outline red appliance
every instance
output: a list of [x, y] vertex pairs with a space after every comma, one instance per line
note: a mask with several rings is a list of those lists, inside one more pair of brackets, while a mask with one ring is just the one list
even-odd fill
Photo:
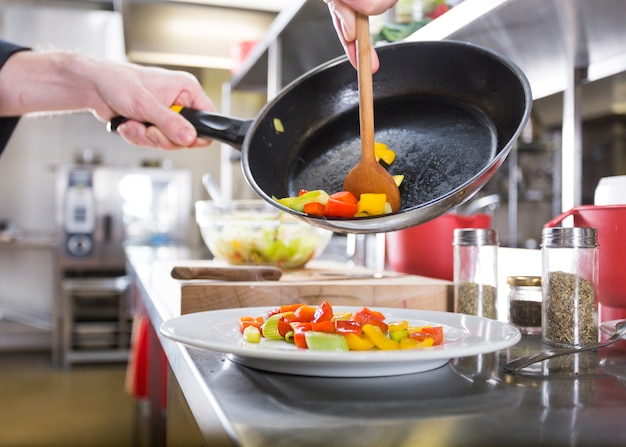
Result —
[[406, 229], [386, 234], [386, 254], [387, 262], [395, 271], [453, 281], [453, 233], [455, 228], [491, 228], [492, 217], [487, 214], [462, 215], [451, 213], [439, 217], [420, 225]]

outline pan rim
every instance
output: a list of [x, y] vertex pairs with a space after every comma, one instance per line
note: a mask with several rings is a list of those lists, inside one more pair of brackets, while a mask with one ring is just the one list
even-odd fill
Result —
[[[334, 218], [311, 216], [291, 209], [277, 202], [257, 184], [249, 162], [251, 142], [262, 121], [278, 103], [298, 85], [308, 79], [317, 76], [322, 72], [344, 64], [349, 64], [347, 57], [343, 55], [326, 62], [301, 75], [284, 87], [276, 96], [263, 106], [245, 136], [242, 146], [242, 166], [246, 179], [254, 191], [263, 199], [280, 209], [315, 225], [341, 233], [374, 233], [400, 230], [431, 220], [466, 202], [481, 189], [506, 159], [514, 143], [520, 136], [530, 116], [533, 101], [530, 83], [520, 67], [507, 57], [492, 50], [470, 42], [453, 40], [400, 42], [378, 46], [377, 51], [382, 52], [391, 51], [405, 47], [463, 47], [497, 61], [501, 66], [511, 72], [524, 96], [523, 112], [518, 125], [507, 140], [501, 142], [502, 149], [497, 152], [489, 163], [464, 182], [447, 192], [431, 200], [401, 209], [394, 213], [378, 216], [371, 216], [355, 218]], [[405, 215], [431, 209], [437, 205], [451, 201], [453, 206], [445, 210], [435, 210], [431, 213], [425, 213], [419, 223]], [[469, 185], [476, 185], [478, 181], [478, 186], [469, 194], [465, 193]]]

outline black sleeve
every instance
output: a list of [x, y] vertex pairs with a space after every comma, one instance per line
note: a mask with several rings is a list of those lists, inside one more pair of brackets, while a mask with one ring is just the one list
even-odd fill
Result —
[[[19, 120], [19, 117], [2, 117], [0, 120], [0, 154], [1, 154], [9, 140]], [[29, 50], [28, 48], [22, 47], [0, 39], [0, 77], [1, 75], [1, 69], [10, 56], [19, 51]]]

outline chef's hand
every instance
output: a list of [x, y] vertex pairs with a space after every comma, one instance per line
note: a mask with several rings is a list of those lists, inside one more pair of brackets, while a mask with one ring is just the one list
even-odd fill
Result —
[[[356, 38], [356, 11], [366, 15], [376, 15], [381, 14], [395, 5], [398, 0], [324, 0], [327, 4], [332, 17], [334, 26], [341, 43], [352, 65], [356, 68], [356, 46], [355, 42]], [[373, 73], [377, 71], [380, 65], [378, 56], [372, 46], [372, 55], [371, 60]]]
[[[170, 105], [178, 105], [206, 111], [215, 111], [214, 107], [195, 77], [186, 72], [144, 67], [127, 64], [104, 64], [94, 82], [98, 96], [98, 100], [93, 108], [95, 115], [106, 122], [118, 114], [130, 119], [117, 127], [117, 131], [127, 142], [139, 146], [173, 149], [208, 146], [212, 140], [198, 138], [193, 126], [183, 117], [170, 109]], [[144, 125], [151, 122], [151, 126]]]
[[[116, 116], [124, 116], [130, 120], [118, 126], [118, 133], [129, 143], [140, 146], [168, 149], [207, 146], [211, 140], [198, 138], [194, 127], [184, 118], [169, 108], [174, 104], [214, 112], [214, 107], [197, 80], [188, 73], [126, 63], [118, 63], [81, 54], [61, 51], [20, 51], [10, 56], [0, 71], [0, 116], [18, 116], [35, 112], [78, 111], [90, 111], [99, 119], [106, 123]], [[148, 127], [142, 123], [152, 123]]]

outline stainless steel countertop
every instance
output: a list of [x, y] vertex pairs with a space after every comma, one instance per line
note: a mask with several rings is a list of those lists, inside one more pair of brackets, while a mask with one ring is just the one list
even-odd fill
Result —
[[[626, 340], [600, 351], [559, 358], [529, 368], [526, 376], [503, 373], [502, 364], [519, 356], [540, 351], [541, 338], [524, 336], [519, 344], [501, 352], [451, 360], [446, 366], [424, 373], [380, 378], [321, 378], [294, 376], [258, 371], [234, 364], [222, 354], [184, 346], [160, 336], [170, 364], [200, 428], [208, 438], [228, 434], [235, 445], [248, 446], [410, 446], [416, 445], [447, 446], [540, 446], [582, 445], [626, 446], [626, 431], [623, 421], [626, 410]], [[134, 252], [128, 251], [131, 270], [135, 272], [145, 306], [155, 327], [176, 314], [176, 281], [162, 278], [173, 259], [166, 253]], [[168, 254], [182, 259], [189, 254], [183, 250]], [[163, 282], [172, 283], [173, 287], [163, 287]]]

